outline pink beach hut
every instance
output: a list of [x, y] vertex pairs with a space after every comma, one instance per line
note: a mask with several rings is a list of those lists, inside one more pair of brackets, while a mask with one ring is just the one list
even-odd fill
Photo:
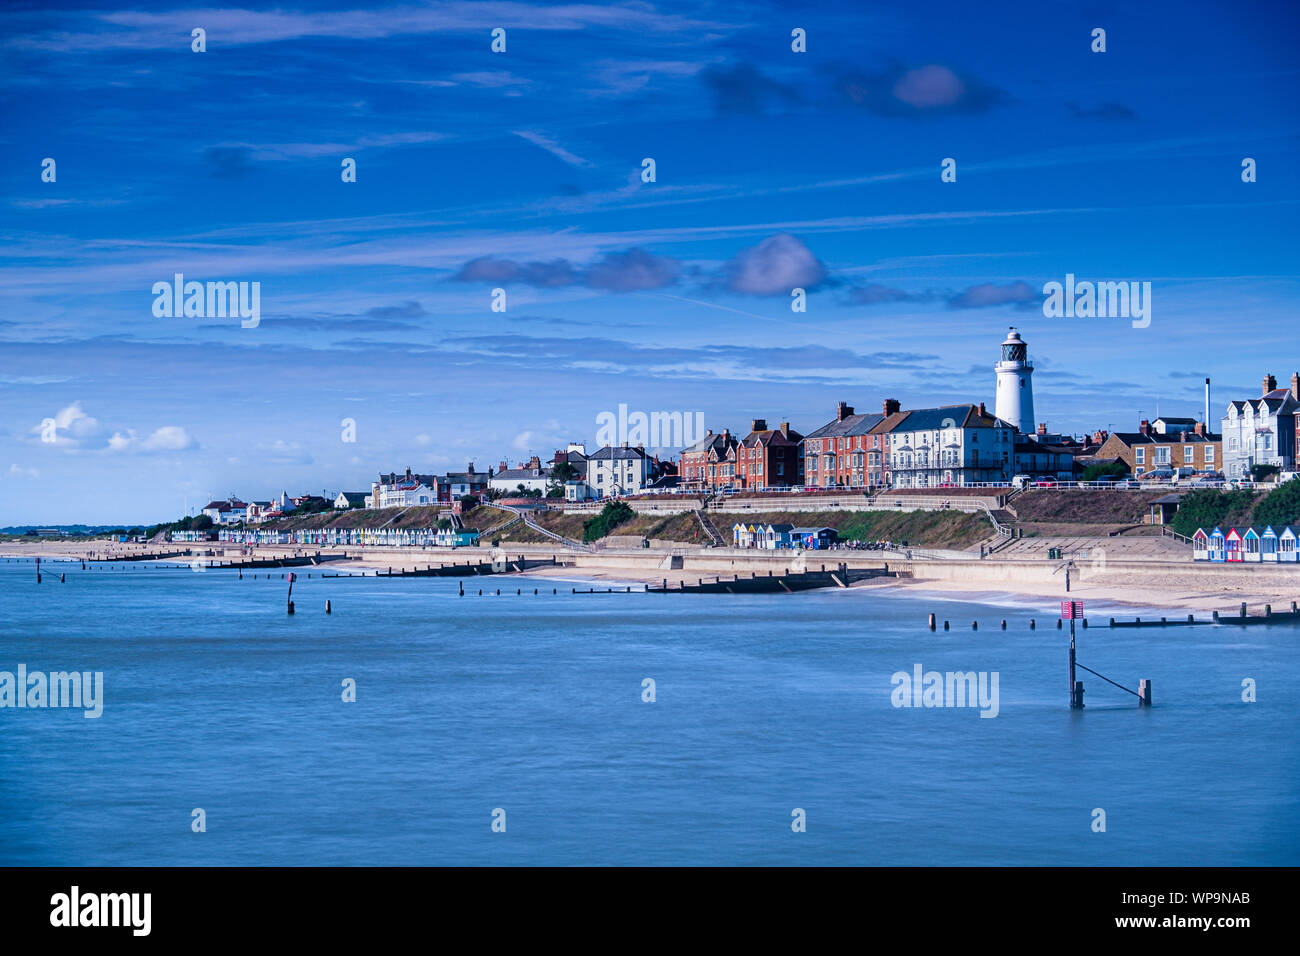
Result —
[[1225, 538], [1226, 561], [1230, 563], [1238, 563], [1243, 561], [1242, 540], [1242, 535], [1234, 528], [1229, 531]]

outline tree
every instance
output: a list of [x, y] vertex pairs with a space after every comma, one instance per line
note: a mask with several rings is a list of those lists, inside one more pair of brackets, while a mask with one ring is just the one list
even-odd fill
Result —
[[579, 476], [578, 469], [567, 461], [560, 461], [553, 466], [549, 474], [550, 481], [547, 488], [546, 497], [551, 498], [564, 498], [564, 487], [566, 482], [576, 480]]
[[463, 510], [471, 510], [479, 504], [479, 499], [473, 495], [468, 494], [460, 496], [459, 501]]
[[452, 528], [453, 524], [449, 518], [439, 518], [436, 526], [438, 530], [446, 530]]
[[621, 501], [609, 502], [596, 517], [583, 522], [583, 537], [585, 542], [595, 541], [611, 533], [616, 526], [629, 520], [635, 516], [635, 511], [625, 502]]
[[1254, 509], [1253, 518], [1254, 523], [1260, 526], [1272, 525], [1278, 532], [1287, 525], [1300, 525], [1300, 478], [1294, 478], [1283, 483], [1264, 497]]
[[1170, 524], [1175, 532], [1190, 537], [1198, 528], [1211, 529], [1217, 526], [1227, 527], [1248, 524], [1255, 493], [1247, 489], [1222, 491], [1211, 489], [1204, 489], [1191, 492], [1183, 497]]
[[203, 531], [213, 528], [213, 520], [208, 514], [201, 514], [194, 517], [190, 522], [190, 527], [186, 530]]
[[1272, 478], [1280, 473], [1280, 466], [1269, 464], [1256, 464], [1251, 466], [1251, 472], [1252, 480], [1258, 483], [1263, 482]]

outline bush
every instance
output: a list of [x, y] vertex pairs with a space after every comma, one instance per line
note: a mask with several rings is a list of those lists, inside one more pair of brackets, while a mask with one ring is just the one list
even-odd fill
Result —
[[599, 539], [611, 533], [616, 526], [629, 520], [635, 516], [633, 509], [627, 504], [621, 501], [607, 503], [598, 516], [583, 522], [583, 542], [591, 542]]
[[1108, 462], [1092, 464], [1085, 468], [1079, 480], [1087, 482], [1097, 481], [1106, 478], [1125, 478], [1129, 472], [1128, 466], [1121, 461]]
[[1280, 473], [1280, 469], [1278, 465], [1264, 464], [1256, 464], [1251, 466], [1251, 476], [1253, 481], [1257, 483], [1268, 481]]
[[1254, 523], [1260, 527], [1271, 525], [1279, 532], [1286, 525], [1300, 525], [1300, 478], [1294, 478], [1282, 484], [1263, 498], [1255, 508], [1253, 516]]
[[1247, 489], [1225, 491], [1202, 489], [1190, 493], [1183, 497], [1169, 526], [1176, 532], [1191, 538], [1199, 527], [1211, 531], [1215, 526], [1226, 527], [1248, 524], [1251, 506], [1256, 494]]

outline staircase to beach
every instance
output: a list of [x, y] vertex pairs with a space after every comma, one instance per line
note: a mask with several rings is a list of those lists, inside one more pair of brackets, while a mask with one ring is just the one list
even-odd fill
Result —
[[721, 535], [712, 521], [705, 513], [702, 508], [694, 512], [697, 519], [702, 528], [714, 547], [722, 547], [724, 542]]

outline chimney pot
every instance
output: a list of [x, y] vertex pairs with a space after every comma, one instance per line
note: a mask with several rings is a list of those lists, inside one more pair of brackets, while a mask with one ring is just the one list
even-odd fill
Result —
[[1271, 374], [1267, 374], [1263, 380], [1263, 394], [1267, 394], [1276, 389], [1276, 378]]
[[1150, 425], [1149, 420], [1143, 419], [1140, 421], [1139, 432], [1144, 435], [1149, 434]]

